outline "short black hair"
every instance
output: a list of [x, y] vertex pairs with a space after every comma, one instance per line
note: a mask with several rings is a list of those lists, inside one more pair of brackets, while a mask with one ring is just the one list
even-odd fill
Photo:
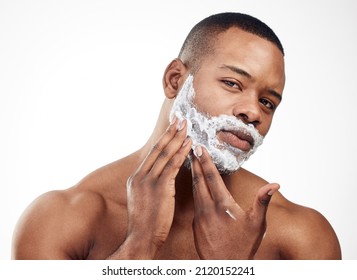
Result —
[[258, 19], [249, 15], [240, 13], [226, 12], [228, 13], [221, 13], [209, 16], [195, 25], [190, 32], [184, 42], [179, 54], [181, 60], [195, 71], [199, 68], [202, 58], [206, 55], [214, 52], [214, 45], [217, 35], [232, 27], [236, 27], [265, 39], [273, 43], [281, 52], [284, 56], [284, 49], [278, 37], [270, 27]]

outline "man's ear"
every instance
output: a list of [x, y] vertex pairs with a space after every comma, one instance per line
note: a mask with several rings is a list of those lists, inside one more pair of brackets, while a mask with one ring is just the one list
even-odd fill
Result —
[[187, 68], [183, 62], [179, 59], [174, 59], [167, 67], [164, 73], [163, 82], [163, 86], [166, 97], [170, 99], [175, 98], [178, 93], [180, 86], [184, 81], [183, 80], [185, 77], [186, 72], [187, 74]]

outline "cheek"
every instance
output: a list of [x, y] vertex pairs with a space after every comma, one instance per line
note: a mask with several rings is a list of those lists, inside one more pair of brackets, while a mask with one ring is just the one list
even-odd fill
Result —
[[270, 118], [265, 118], [262, 122], [257, 128], [260, 134], [265, 137], [268, 133], [270, 129], [272, 122], [272, 117]]
[[229, 98], [220, 95], [219, 91], [207, 90], [198, 89], [194, 98], [194, 103], [199, 111], [206, 113], [212, 116], [217, 116], [223, 114], [227, 115], [231, 115], [233, 114], [232, 110], [233, 106], [230, 102]]
[[216, 115], [217, 111], [219, 106], [213, 106], [214, 103], [213, 98], [206, 98], [203, 96], [195, 96], [194, 101], [195, 105], [200, 112], [207, 113], [211, 115]]
[[193, 101], [198, 110], [204, 113], [206, 113], [212, 116], [216, 116], [223, 113], [227, 114], [229, 112], [224, 112], [225, 110], [224, 98], [219, 98], [219, 89], [217, 89], [217, 85], [212, 81], [207, 81], [207, 79], [203, 80], [201, 76], [196, 76], [193, 83], [195, 94]]

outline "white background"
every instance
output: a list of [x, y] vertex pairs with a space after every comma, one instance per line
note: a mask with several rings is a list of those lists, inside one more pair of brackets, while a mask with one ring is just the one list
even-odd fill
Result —
[[161, 79], [165, 67], [178, 53], [184, 39], [194, 24], [205, 17], [217, 12], [236, 11], [251, 14], [266, 22], [279, 36], [285, 48], [287, 81], [283, 102], [277, 112], [270, 132], [264, 144], [244, 167], [268, 180], [280, 183], [282, 193], [290, 200], [315, 209], [324, 214], [333, 226], [340, 240], [344, 259], [357, 259], [356, 178], [357, 135], [356, 131], [357, 111], [356, 73], [357, 57], [357, 4], [353, 1], [289, 1], [279, 0], [262, 1], [217, 0], [160, 1], [156, 0], [106, 1], [77, 0], [65, 1], [50, 1], [0, 0], [0, 7], [0, 259], [10, 259], [12, 233], [19, 217], [28, 204], [41, 194], [50, 190], [70, 187], [91, 171], [132, 152], [143, 145], [154, 127], [163, 98]]

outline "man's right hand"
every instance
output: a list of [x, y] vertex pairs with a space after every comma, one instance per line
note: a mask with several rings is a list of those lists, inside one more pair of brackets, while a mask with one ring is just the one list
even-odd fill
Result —
[[190, 138], [186, 138], [186, 120], [179, 121], [175, 118], [168, 128], [151, 150], [143, 162], [132, 176], [130, 176], [127, 182], [128, 216], [129, 221], [126, 241], [122, 244], [138, 252], [130, 257], [135, 258], [139, 258], [150, 259], [154, 257], [157, 251], [165, 241], [167, 237], [172, 224], [174, 214], [175, 202], [175, 179], [191, 148], [192, 142]]

